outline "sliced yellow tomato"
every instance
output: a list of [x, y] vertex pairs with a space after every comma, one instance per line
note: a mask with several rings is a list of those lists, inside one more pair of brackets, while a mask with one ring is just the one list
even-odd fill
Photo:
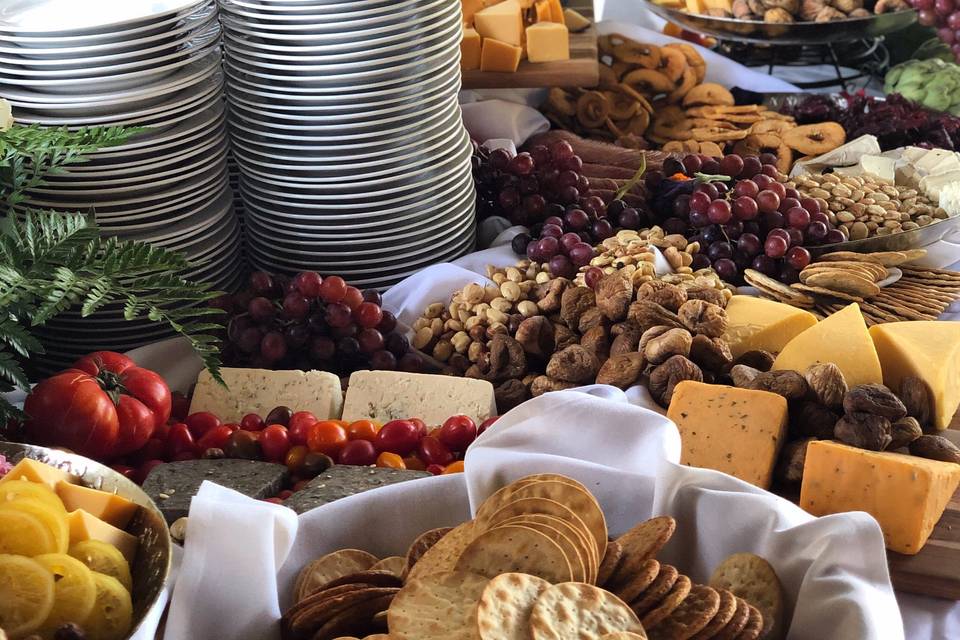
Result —
[[41, 627], [41, 631], [52, 633], [57, 627], [70, 622], [77, 622], [87, 619], [94, 606], [97, 590], [92, 573], [89, 568], [77, 559], [65, 554], [55, 553], [37, 556], [33, 559], [52, 573], [55, 579], [55, 600], [54, 607]]
[[66, 553], [70, 540], [70, 532], [66, 512], [43, 502], [32, 498], [23, 498], [0, 504], [0, 513], [7, 511], [18, 511], [28, 513], [38, 518], [51, 533], [54, 539], [55, 547], [51, 552], [60, 553]]
[[58, 552], [57, 542], [53, 534], [42, 519], [30, 513], [22, 511], [0, 509], [0, 554], [13, 554], [33, 557], [41, 554]]
[[0, 484], [0, 503], [26, 498], [35, 499], [45, 503], [53, 508], [57, 508], [62, 511], [66, 511], [62, 502], [58, 495], [43, 484], [26, 480], [13, 480]]
[[86, 633], [88, 640], [121, 640], [128, 635], [132, 625], [132, 617], [133, 613], [131, 595], [116, 578], [96, 572], [92, 572], [97, 591], [94, 607], [90, 614], [82, 625]]
[[69, 555], [84, 563], [91, 570], [116, 578], [128, 591], [132, 591], [132, 580], [131, 571], [128, 563], [121, 552], [114, 546], [99, 540], [85, 540], [73, 544], [68, 551]]
[[39, 629], [53, 609], [55, 597], [54, 575], [34, 559], [16, 555], [0, 554], [0, 626], [10, 638], [22, 638]]

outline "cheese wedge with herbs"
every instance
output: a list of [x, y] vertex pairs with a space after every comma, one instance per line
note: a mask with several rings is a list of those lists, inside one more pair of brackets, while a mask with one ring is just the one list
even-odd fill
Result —
[[801, 508], [816, 516], [852, 511], [864, 511], [873, 516], [880, 524], [887, 548], [903, 554], [915, 554], [921, 550], [960, 483], [960, 465], [898, 453], [869, 451], [830, 441], [809, 442], [805, 460], [800, 501]]
[[681, 438], [681, 464], [721, 471], [762, 488], [769, 488], [777, 458], [785, 437], [788, 420], [786, 400], [782, 396], [772, 393], [690, 381], [683, 381], [676, 386], [666, 415], [678, 426]]
[[732, 297], [726, 308], [727, 328], [723, 338], [728, 344], [735, 359], [750, 350], [764, 350], [775, 354], [780, 352], [792, 339], [807, 329], [817, 324], [817, 318], [807, 311], [781, 303], [752, 296], [740, 295]]
[[880, 360], [885, 385], [897, 392], [904, 377], [914, 376], [925, 381], [932, 396], [934, 424], [938, 430], [947, 428], [960, 405], [960, 322], [922, 321], [882, 323], [869, 329]]
[[849, 387], [871, 383], [882, 384], [883, 376], [877, 352], [858, 305], [853, 303], [799, 334], [787, 343], [774, 362], [773, 370], [791, 370], [803, 373], [812, 365], [820, 363], [834, 363], [840, 368]]

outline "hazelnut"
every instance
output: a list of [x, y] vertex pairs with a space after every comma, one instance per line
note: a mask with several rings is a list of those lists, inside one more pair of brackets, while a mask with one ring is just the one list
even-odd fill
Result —
[[511, 302], [515, 302], [520, 300], [522, 296], [522, 292], [519, 284], [515, 281], [508, 280], [500, 285], [500, 293], [505, 299]]
[[496, 322], [487, 327], [486, 331], [486, 335], [487, 339], [492, 339], [495, 335], [502, 334], [508, 334], [509, 332], [507, 327], [504, 323]]
[[463, 331], [459, 331], [451, 338], [451, 342], [455, 351], [459, 353], [465, 353], [473, 342], [469, 335]]
[[423, 327], [416, 332], [413, 339], [412, 344], [416, 349], [421, 350], [428, 346], [434, 337], [432, 330], [428, 327]]
[[480, 342], [471, 342], [467, 351], [467, 357], [469, 362], [473, 363], [477, 362], [482, 354], [486, 352], [486, 347]]
[[517, 311], [525, 318], [529, 318], [540, 313], [536, 303], [525, 299], [517, 304]]
[[498, 297], [490, 301], [490, 306], [494, 309], [502, 313], [506, 314], [510, 313], [513, 309], [513, 303], [502, 297]]
[[677, 314], [684, 326], [693, 333], [705, 335], [709, 337], [721, 337], [725, 331], [727, 323], [726, 313], [722, 307], [706, 301], [705, 300], [689, 300], [681, 306]]
[[473, 283], [468, 285], [461, 291], [461, 296], [464, 301], [470, 305], [474, 305], [484, 301], [484, 297], [485, 293], [484, 286], [480, 284]]
[[432, 352], [433, 357], [442, 362], [446, 362], [454, 352], [454, 345], [448, 340], [440, 340], [435, 345]]
[[481, 342], [486, 340], [486, 327], [479, 323], [475, 323], [474, 326], [470, 327], [467, 332], [469, 336], [473, 341], [477, 342]]

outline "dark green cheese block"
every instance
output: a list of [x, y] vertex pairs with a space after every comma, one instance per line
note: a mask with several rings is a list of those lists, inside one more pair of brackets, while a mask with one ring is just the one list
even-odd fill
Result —
[[308, 485], [287, 499], [284, 504], [298, 513], [302, 513], [330, 502], [365, 491], [400, 482], [418, 479], [431, 476], [428, 472], [392, 468], [339, 465], [336, 464], [310, 481]]
[[199, 490], [201, 483], [208, 480], [256, 499], [262, 499], [276, 496], [283, 488], [288, 476], [288, 470], [284, 465], [239, 459], [202, 459], [160, 464], [151, 471], [142, 488], [155, 502], [169, 523], [188, 514], [191, 499]]

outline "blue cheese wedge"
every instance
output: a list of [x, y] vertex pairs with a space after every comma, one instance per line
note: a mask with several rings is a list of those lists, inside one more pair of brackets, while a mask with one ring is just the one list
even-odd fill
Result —
[[244, 415], [252, 412], [264, 417], [276, 406], [285, 406], [295, 411], [309, 411], [319, 419], [339, 419], [343, 405], [343, 396], [339, 377], [329, 372], [288, 370], [280, 371], [239, 368], [222, 368], [221, 373], [228, 388], [221, 387], [205, 370], [199, 375], [189, 412], [208, 411], [214, 413], [224, 422], [239, 422]]
[[371, 419], [381, 422], [397, 419], [420, 418], [428, 425], [439, 425], [452, 415], [463, 414], [478, 422], [497, 414], [492, 383], [481, 380], [440, 375], [407, 373], [387, 371], [358, 371], [351, 374], [343, 410], [343, 420], [348, 421]]

